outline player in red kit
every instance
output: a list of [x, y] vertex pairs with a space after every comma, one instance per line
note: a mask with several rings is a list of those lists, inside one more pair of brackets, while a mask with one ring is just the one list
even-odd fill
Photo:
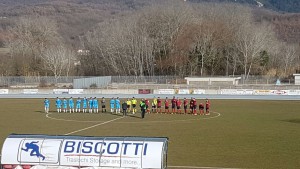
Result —
[[165, 113], [169, 113], [169, 101], [167, 96], [164, 103], [165, 103]]
[[149, 114], [150, 113], [149, 109], [149, 105], [150, 103], [148, 99], [145, 99], [146, 113]]
[[160, 114], [161, 112], [162, 101], [159, 96], [157, 99], [157, 108], [156, 113], [158, 113], [158, 110]]
[[172, 109], [172, 114], [176, 112], [176, 103], [177, 101], [174, 95], [172, 101], [171, 99]]
[[184, 106], [184, 113], [186, 114], [187, 113], [188, 101], [185, 97], [183, 102]]
[[181, 115], [181, 101], [178, 97], [176, 101], [177, 113], [180, 113]]
[[210, 110], [209, 112], [210, 106], [210, 102], [207, 98], [206, 101], [206, 107], [205, 105], [206, 111], [206, 115], [210, 115]]
[[199, 106], [199, 111], [200, 115], [204, 115], [204, 107], [203, 103], [200, 103]]
[[197, 99], [193, 98], [193, 110], [194, 110], [193, 114], [196, 115], [197, 115], [197, 105], [196, 100]]
[[191, 98], [190, 103], [190, 113], [193, 114], [193, 106], [194, 108], [193, 100], [194, 102], [193, 98]]

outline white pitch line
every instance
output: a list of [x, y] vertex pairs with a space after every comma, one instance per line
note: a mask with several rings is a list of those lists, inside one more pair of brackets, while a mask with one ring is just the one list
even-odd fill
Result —
[[104, 121], [98, 121], [100, 120], [96, 121], [82, 121], [76, 120], [64, 119], [60, 118], [62, 119], [58, 118], [51, 117], [48, 115], [55, 114], [53, 113], [50, 113], [46, 114], [46, 117], [53, 120], [61, 121], [72, 122], [87, 123], [91, 123], [102, 122], [106, 122]]
[[[118, 123], [124, 123], [122, 124], [131, 123], [136, 123], [134, 124], [139, 123], [165, 123], [182, 122], [194, 121], [201, 120], [206, 120], [216, 118], [222, 115], [220, 114], [222, 113], [214, 112], [210, 112], [218, 115], [215, 116], [202, 118], [187, 119], [181, 120], [176, 120], [160, 121], [144, 121], [136, 122], [138, 121], [128, 122], [115, 122]], [[50, 114], [46, 114], [46, 117], [53, 120], [63, 121], [72, 122], [90, 123], [99, 122], [105, 122], [103, 121], [81, 121], [77, 120], [61, 119], [48, 116], [54, 113], [48, 113]]]
[[123, 118], [125, 117], [120, 117], [115, 119], [114, 119], [107, 121], [106, 121], [102, 123], [97, 124], [92, 126], [81, 129], [71, 132], [70, 132], [66, 134], [63, 135], [68, 135], [76, 133], [82, 131], [90, 129], [95, 127], [109, 123]]
[[191, 166], [168, 166], [169, 169], [169, 167], [172, 168], [177, 168], [192, 169], [239, 169], [237, 168], [229, 168], [215, 167], [205, 167]]

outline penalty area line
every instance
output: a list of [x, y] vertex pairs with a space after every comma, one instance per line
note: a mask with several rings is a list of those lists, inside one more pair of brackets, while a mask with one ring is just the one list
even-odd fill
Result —
[[120, 119], [125, 118], [123, 116], [118, 118], [117, 118], [107, 121], [101, 123], [88, 127], [81, 129], [71, 132], [70, 132], [66, 134], [63, 135], [68, 135], [80, 132], [81, 131], [87, 130], [92, 128], [106, 124]]

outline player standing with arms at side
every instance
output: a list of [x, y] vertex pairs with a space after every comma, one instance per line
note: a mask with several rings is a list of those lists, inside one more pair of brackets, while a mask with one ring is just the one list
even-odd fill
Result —
[[74, 114], [74, 102], [72, 96], [69, 100], [69, 110], [71, 114], [72, 112], [72, 110]]
[[193, 98], [193, 110], [194, 110], [193, 114], [196, 115], [197, 115], [197, 103], [195, 98]]
[[152, 102], [152, 108], [151, 112], [154, 112], [152, 113], [156, 112], [157, 114], [157, 100], [154, 96], [154, 98]]
[[127, 106], [126, 114], [128, 112], [131, 112], [131, 100], [128, 98], [126, 102]]
[[87, 103], [88, 105], [87, 101], [88, 102], [86, 97], [84, 97], [83, 100], [83, 113], [86, 113], [87, 111]]
[[146, 107], [144, 99], [142, 99], [140, 103], [141, 113], [141, 118], [144, 119], [145, 115]]
[[199, 106], [199, 113], [200, 115], [204, 115], [204, 107], [203, 103], [200, 103]]
[[116, 100], [115, 99], [116, 109], [116, 113], [120, 113], [121, 104], [118, 96]]
[[183, 102], [184, 106], [184, 114], [187, 114], [188, 101], [185, 97]]
[[60, 113], [61, 112], [61, 108], [62, 104], [61, 100], [57, 97], [56, 102], [57, 113]]
[[92, 113], [93, 109], [93, 100], [91, 96], [88, 102], [89, 104], [89, 113]]
[[149, 108], [150, 102], [148, 99], [145, 99], [146, 111], [148, 115], [150, 112]]
[[176, 112], [176, 103], [177, 101], [174, 95], [172, 101], [171, 99], [172, 110], [172, 114]]
[[80, 112], [81, 110], [80, 111], [81, 107], [81, 100], [79, 96], [78, 99], [76, 101], [76, 107], [75, 112]]
[[158, 97], [157, 102], [157, 108], [156, 113], [159, 113], [157, 112], [161, 113], [162, 99], [161, 101], [160, 97]]
[[45, 113], [49, 113], [50, 101], [46, 98], [45, 97], [44, 103], [44, 107]]
[[106, 101], [104, 97], [102, 97], [101, 103], [102, 109], [102, 113], [106, 112]]
[[98, 101], [96, 97], [94, 97], [93, 101], [93, 105], [94, 113], [98, 113], [99, 112], [99, 108]]
[[111, 114], [112, 113], [114, 113], [115, 105], [115, 101], [114, 96], [110, 101]]
[[167, 96], [164, 103], [165, 103], [165, 113], [169, 113], [169, 101]]
[[132, 107], [132, 113], [135, 114], [136, 112], [136, 107], [137, 101], [134, 96], [131, 101]]
[[193, 114], [193, 109], [194, 105], [193, 100], [194, 102], [193, 98], [191, 98], [190, 103], [190, 113]]
[[176, 104], [177, 109], [177, 113], [181, 114], [181, 104], [182, 104], [180, 99], [177, 97]]
[[209, 112], [210, 106], [210, 102], [207, 98], [206, 100], [206, 115], [210, 115], [210, 110]]
[[67, 108], [68, 102], [65, 97], [63, 100], [63, 110], [65, 114], [67, 112]]

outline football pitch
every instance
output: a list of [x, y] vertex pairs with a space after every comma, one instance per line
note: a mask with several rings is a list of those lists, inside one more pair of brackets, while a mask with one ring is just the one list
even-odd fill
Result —
[[139, 113], [125, 117], [108, 113], [91, 114], [75, 113], [56, 113], [54, 105], [55, 99], [51, 99], [50, 113], [46, 115], [43, 111], [43, 99], [0, 99], [0, 143], [1, 147], [6, 137], [11, 133], [24, 134], [74, 135], [93, 136], [132, 136], [165, 137], [169, 137], [168, 158], [168, 164], [169, 168], [206, 168], [256, 168], [273, 169], [300, 168], [300, 101], [223, 100], [211, 100], [211, 109], [212, 113], [208, 116], [200, 116], [172, 114], [146, 114], [145, 119], [141, 119]]

